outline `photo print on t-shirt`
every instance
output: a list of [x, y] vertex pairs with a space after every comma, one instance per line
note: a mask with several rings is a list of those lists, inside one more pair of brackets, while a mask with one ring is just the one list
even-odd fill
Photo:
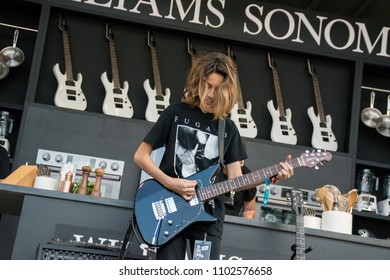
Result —
[[218, 136], [190, 127], [182, 125], [177, 125], [177, 134], [175, 150], [175, 169], [178, 174], [181, 174], [181, 177], [185, 178], [204, 169], [217, 162], [219, 157], [218, 146]]

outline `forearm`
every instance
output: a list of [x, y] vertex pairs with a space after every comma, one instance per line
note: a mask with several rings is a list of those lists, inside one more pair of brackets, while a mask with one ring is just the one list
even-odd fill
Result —
[[244, 200], [243, 207], [242, 216], [249, 219], [254, 219], [256, 214], [256, 202], [255, 197], [254, 199], [248, 202], [245, 202]]

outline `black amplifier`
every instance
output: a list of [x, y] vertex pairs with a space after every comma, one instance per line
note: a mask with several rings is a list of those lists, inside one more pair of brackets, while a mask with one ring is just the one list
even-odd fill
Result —
[[[42, 243], [38, 245], [37, 254], [37, 260], [117, 260], [119, 257], [119, 250], [109, 250], [78, 246], [66, 245], [62, 245], [46, 243]], [[124, 257], [124, 259], [131, 260], [144, 260], [148, 258], [146, 256], [131, 254], [127, 252]]]

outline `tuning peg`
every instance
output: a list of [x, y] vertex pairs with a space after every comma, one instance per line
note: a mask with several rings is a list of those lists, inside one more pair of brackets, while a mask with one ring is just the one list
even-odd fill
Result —
[[313, 167], [317, 170], [320, 168], [317, 166]]

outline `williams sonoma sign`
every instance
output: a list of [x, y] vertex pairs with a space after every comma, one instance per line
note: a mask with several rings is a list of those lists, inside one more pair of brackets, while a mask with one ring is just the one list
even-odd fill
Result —
[[334, 52], [356, 56], [360, 55], [378, 58], [390, 58], [389, 43], [389, 27], [383, 26], [373, 23], [367, 23], [348, 18], [338, 18], [325, 15], [321, 15], [308, 11], [287, 9], [253, 0], [118, 0], [52, 0], [48, 2], [66, 3], [73, 3], [75, 7], [93, 9], [104, 13], [115, 14], [123, 18], [152, 25], [165, 26], [180, 30], [204, 34], [227, 39], [232, 39], [253, 44], [287, 47], [291, 49]]

